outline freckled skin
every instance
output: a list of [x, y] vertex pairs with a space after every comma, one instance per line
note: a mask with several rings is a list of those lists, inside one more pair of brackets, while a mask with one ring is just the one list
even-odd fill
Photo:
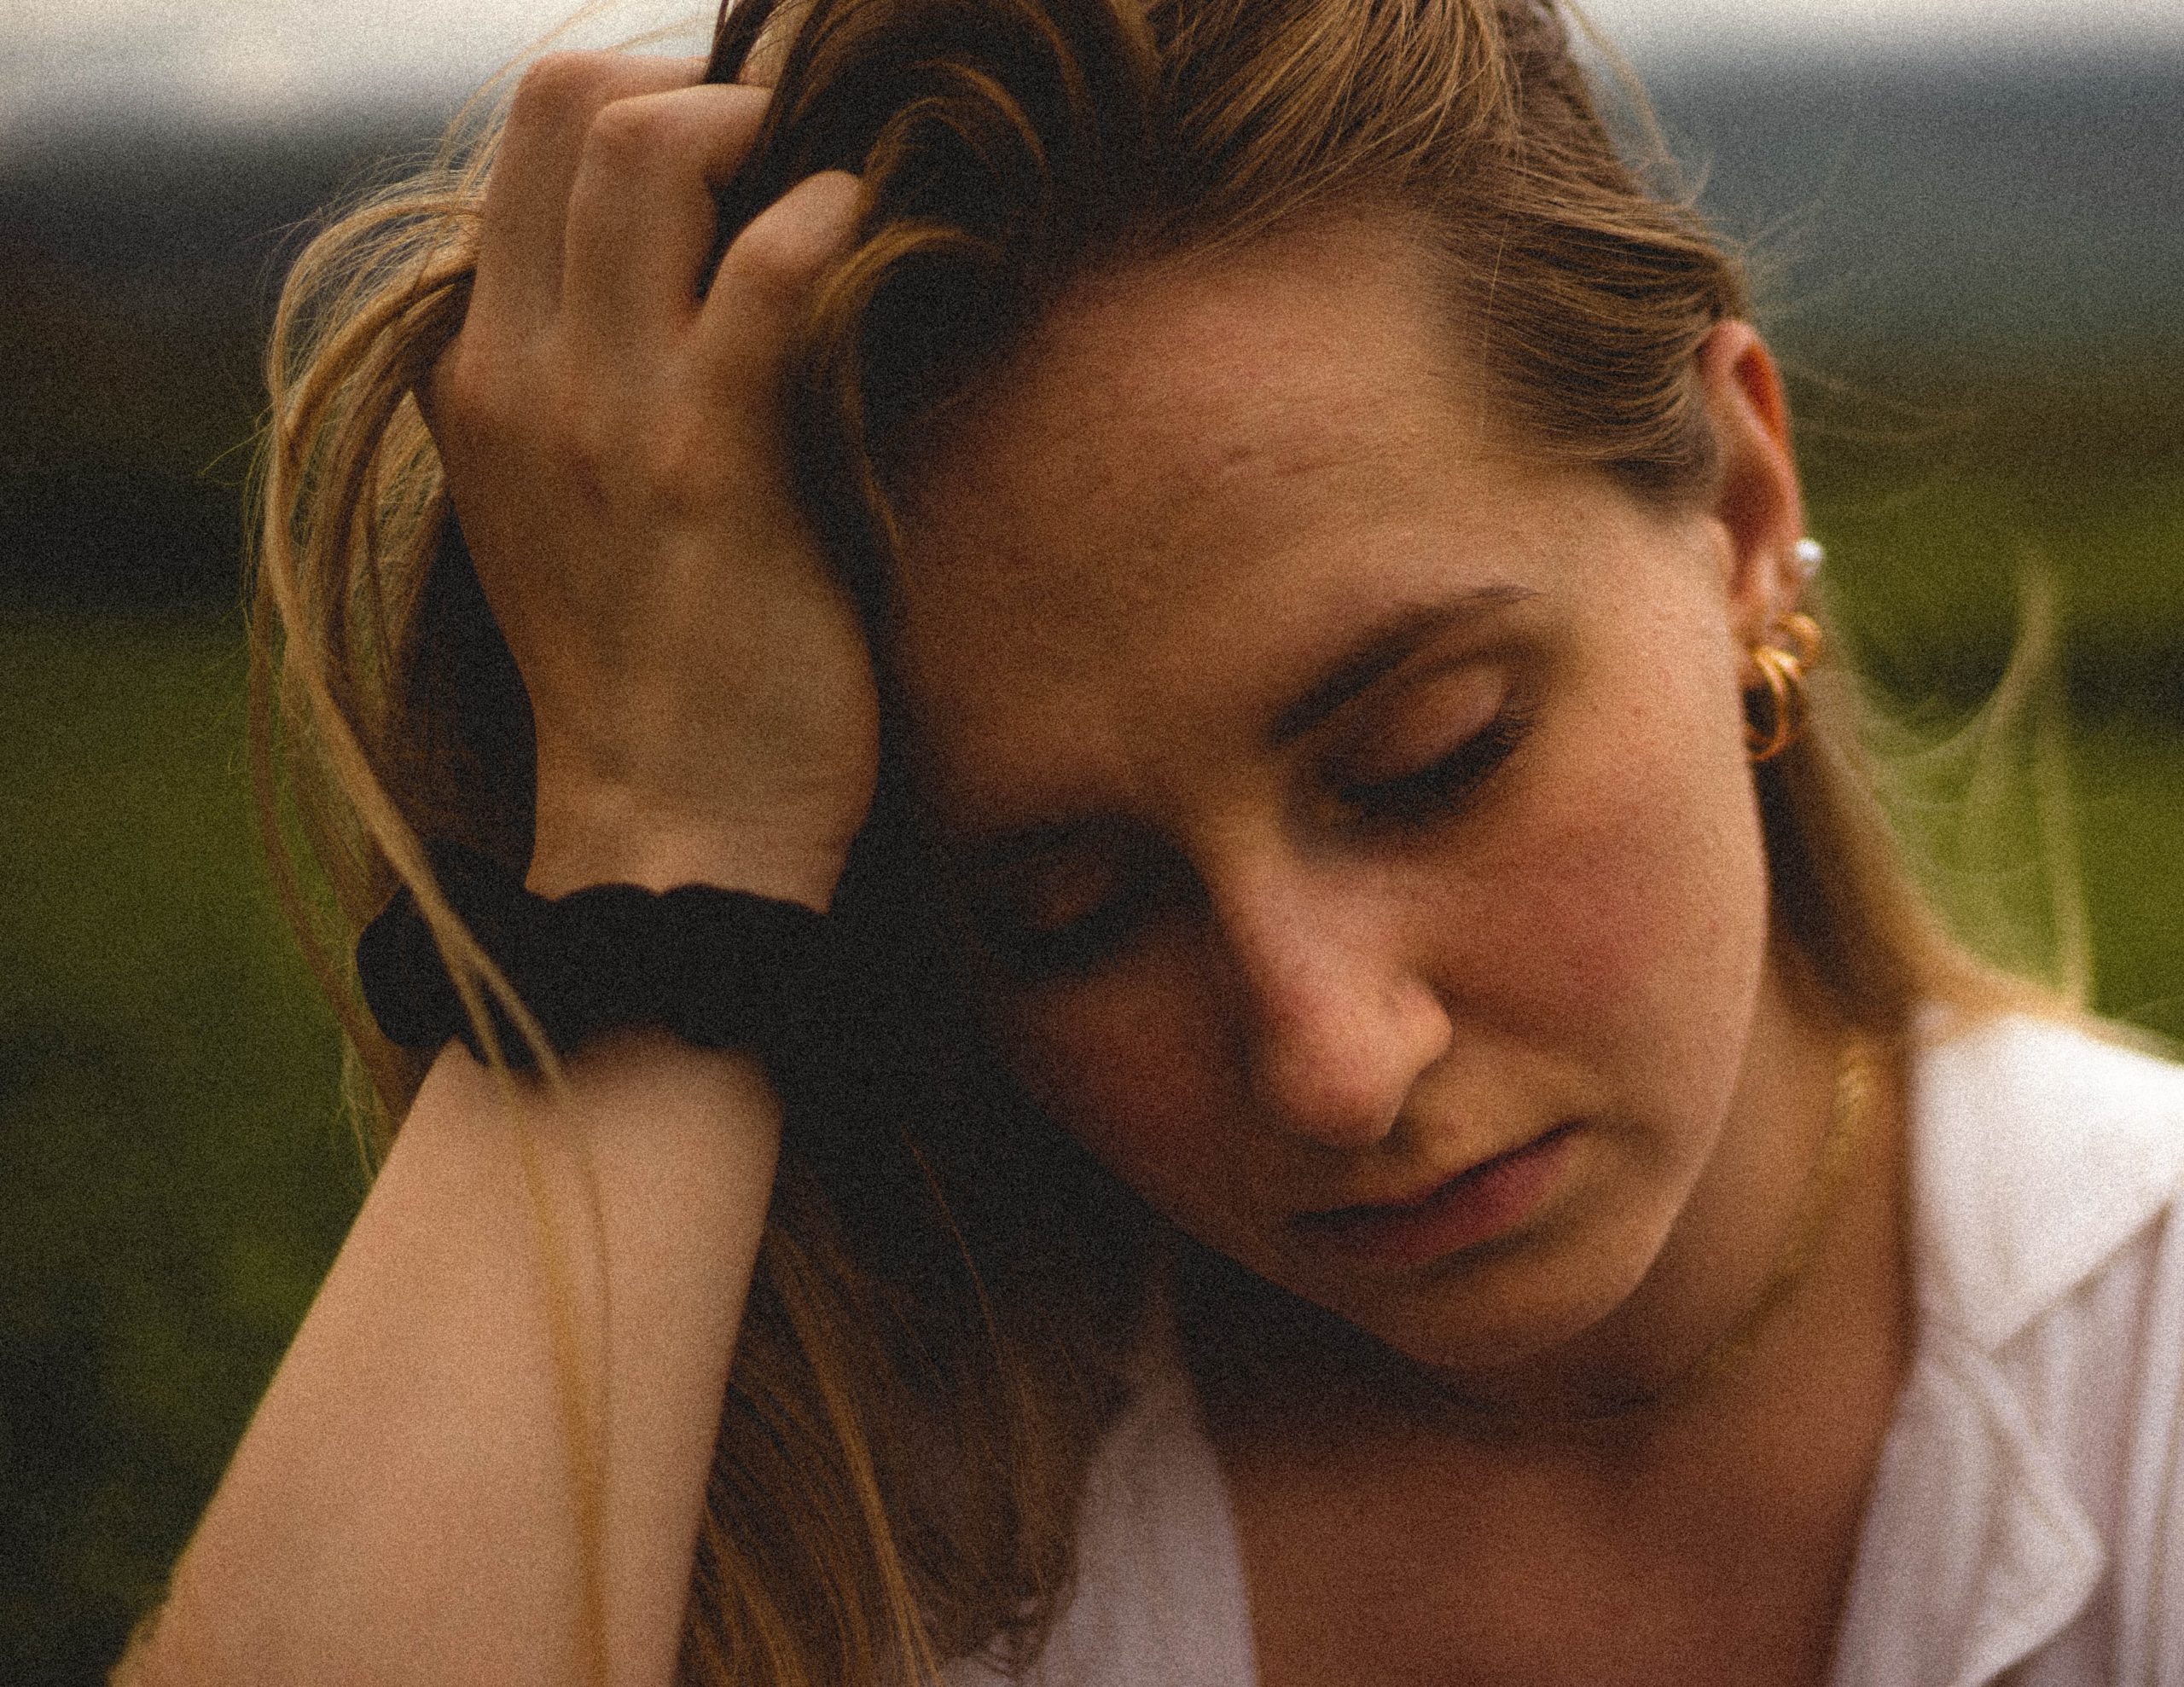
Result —
[[[1602, 472], [1547, 462], [1496, 427], [1400, 244], [1356, 225], [1107, 280], [1083, 291], [931, 449], [912, 489], [898, 662], [922, 784], [942, 837], [1083, 815], [1109, 818], [1190, 885], [1189, 914], [1163, 919], [1079, 977], [993, 989], [989, 1015], [1020, 1080], [1057, 1121], [1183, 1231], [1467, 1388], [1515, 1398], [1644, 1386], [1705, 1347], [1764, 1276], [1827, 1107], [1828, 1027], [1791, 988], [1770, 934], [1764, 855], [1741, 725], [1747, 651], [1792, 590], [1782, 560], [1802, 525], [1786, 457], [1733, 468], [1722, 496], [1669, 512], [1638, 501]], [[1323, 740], [1271, 744], [1267, 726], [1358, 629], [1391, 609], [1484, 585], [1529, 593], [1459, 664], [1490, 695], [1527, 699], [1533, 722], [1512, 757], [1454, 813], [1395, 836], [1321, 819], [1328, 745], [1431, 732], [1429, 704], [1370, 695]], [[1573, 1121], [1574, 1152], [1545, 1206], [1502, 1245], [1424, 1270], [1368, 1267], [1298, 1234], [1298, 1213], [1410, 1194]]]

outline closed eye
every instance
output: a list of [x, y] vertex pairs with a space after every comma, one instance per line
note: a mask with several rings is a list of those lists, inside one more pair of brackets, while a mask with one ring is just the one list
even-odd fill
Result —
[[[1012, 979], [1025, 988], [1082, 977], [1104, 965], [1137, 938], [1146, 926], [1175, 909], [1182, 890], [1173, 873], [1139, 857], [1118, 861], [1049, 863], [1012, 875], [1014, 885], [974, 899], [969, 914], [980, 948]], [[1522, 745], [1535, 724], [1531, 710], [1513, 699], [1506, 702], [1487, 723], [1447, 753], [1400, 777], [1338, 786], [1333, 796], [1347, 812], [1366, 826], [1409, 832], [1456, 814]]]
[[1445, 755], [1412, 773], [1391, 779], [1340, 787], [1335, 795], [1344, 806], [1365, 823], [1408, 828], [1425, 826], [1455, 812], [1511, 756], [1527, 738], [1534, 722], [1530, 710], [1513, 701], [1505, 704], [1489, 723]]

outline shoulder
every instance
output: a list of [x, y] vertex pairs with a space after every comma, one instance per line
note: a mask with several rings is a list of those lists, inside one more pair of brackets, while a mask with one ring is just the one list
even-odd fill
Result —
[[[2010, 1017], [1932, 1031], [1914, 1069], [1912, 1239], [1920, 1321], [1920, 1354], [1898, 1414], [1868, 1525], [1873, 1557], [1920, 1588], [1918, 1622], [1883, 1626], [1961, 1658], [2001, 1647], [1995, 1656], [2024, 1657], [2029, 1683], [2135, 1679], [2184, 1684], [2184, 1067], [2081, 1027], [2035, 1017]], [[1902, 1590], [1880, 1603], [1893, 1609], [1914, 1597]]]
[[2184, 1687], [2184, 1068], [2082, 1027], [2027, 1017], [1951, 1024], [1937, 1013], [1927, 1019], [1913, 1074], [1910, 1236], [1919, 1319], [1917, 1353], [1876, 1474], [1835, 1677], [1838, 1687], [1888, 1687], [1910, 1680], [2020, 1681], [2036, 1687], [2126, 1680]]

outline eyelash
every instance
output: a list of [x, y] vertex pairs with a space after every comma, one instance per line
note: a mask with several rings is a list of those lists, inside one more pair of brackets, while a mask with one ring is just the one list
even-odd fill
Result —
[[[1416, 832], [1454, 814], [1505, 763], [1527, 737], [1534, 722], [1531, 710], [1512, 701], [1478, 732], [1426, 767], [1397, 779], [1337, 791], [1338, 801], [1367, 826]], [[1159, 897], [1159, 887], [1139, 882], [1102, 901], [1085, 915], [1049, 931], [1033, 930], [998, 909], [981, 922], [985, 948], [1019, 984], [1031, 986], [1089, 975], [1127, 941]]]
[[1454, 812], [1519, 748], [1534, 723], [1530, 710], [1511, 700], [1482, 728], [1448, 753], [1417, 772], [1374, 784], [1343, 789], [1336, 795], [1368, 825], [1390, 825], [1406, 829], [1422, 827]]

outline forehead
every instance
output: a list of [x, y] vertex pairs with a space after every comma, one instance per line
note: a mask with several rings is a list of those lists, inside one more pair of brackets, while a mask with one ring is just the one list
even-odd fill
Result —
[[[1005, 538], [1037, 548], [1037, 569], [1051, 582], [1063, 559], [1089, 563], [1103, 582], [1118, 565], [1146, 559], [1188, 564], [1211, 528], [1223, 531], [1237, 489], [1259, 482], [1316, 480], [1314, 492], [1357, 497], [1453, 432], [1483, 432], [1485, 414], [1450, 352], [1455, 334], [1414, 249], [1396, 229], [1362, 223], [1292, 233], [1234, 251], [1184, 258], [1094, 279], [1052, 311], [1029, 346], [948, 417], [911, 479], [912, 543], [925, 570], [1014, 560], [996, 548]], [[1095, 545], [1080, 523], [1095, 508], [1103, 521]]]
[[1542, 583], [1508, 577], [1563, 517], [1552, 494], [1570, 475], [1516, 451], [1497, 429], [1461, 357], [1461, 328], [1426, 283], [1422, 263], [1397, 232], [1352, 225], [1108, 277], [1067, 300], [1013, 363], [950, 418], [911, 478], [896, 664], [927, 774], [949, 797], [984, 808], [1061, 800], [1071, 781], [1142, 780], [1164, 753], [1248, 730], [1352, 627], [1461, 589]]

